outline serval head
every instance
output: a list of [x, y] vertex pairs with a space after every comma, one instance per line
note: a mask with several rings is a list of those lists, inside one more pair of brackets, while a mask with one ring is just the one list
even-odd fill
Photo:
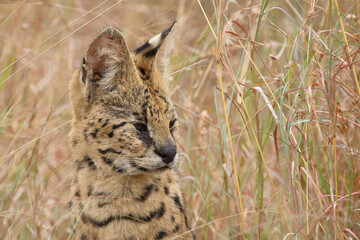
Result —
[[70, 87], [74, 118], [70, 135], [74, 152], [77, 157], [89, 156], [92, 160], [93, 167], [128, 174], [142, 174], [161, 171], [174, 167], [178, 149], [178, 128], [177, 117], [167, 91], [166, 80], [157, 66], [159, 50], [168, 45], [166, 40], [174, 28], [175, 22], [170, 28], [155, 36], [131, 53], [120, 31], [112, 27], [107, 28], [97, 35], [87, 50], [83, 59], [81, 67], [75, 74]]

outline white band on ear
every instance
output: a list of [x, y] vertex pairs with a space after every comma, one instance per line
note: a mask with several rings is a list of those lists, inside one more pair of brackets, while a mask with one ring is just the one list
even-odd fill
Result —
[[155, 48], [159, 46], [161, 40], [161, 36], [162, 34], [161, 33], [157, 34], [157, 35], [153, 37], [148, 41], [151, 46]]

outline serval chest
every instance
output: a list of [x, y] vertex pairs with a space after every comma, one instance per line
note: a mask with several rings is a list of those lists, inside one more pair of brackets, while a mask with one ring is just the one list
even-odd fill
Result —
[[[89, 174], [85, 168], [78, 171], [78, 182], [73, 184], [73, 192], [82, 200], [73, 202], [73, 211], [82, 212], [78, 217], [78, 225], [76, 228], [77, 237], [81, 239], [119, 239], [118, 236], [123, 237], [120, 239], [158, 239], [174, 237], [184, 232], [189, 230], [187, 219], [183, 207], [183, 201], [176, 175], [173, 170], [168, 169], [158, 173], [145, 175], [128, 176], [108, 177], [98, 176], [93, 168]], [[94, 181], [89, 181], [90, 175]]]

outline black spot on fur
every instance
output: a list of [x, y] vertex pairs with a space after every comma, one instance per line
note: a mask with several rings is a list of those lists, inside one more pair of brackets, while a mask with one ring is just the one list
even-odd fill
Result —
[[89, 190], [88, 188], [87, 196], [91, 196], [93, 192], [93, 186], [91, 185], [89, 185]]
[[153, 189], [154, 189], [154, 185], [152, 184], [149, 185], [144, 188], [144, 192], [137, 198], [135, 198], [135, 200], [143, 202], [149, 197]]
[[157, 214], [157, 218], [160, 218], [164, 215], [165, 211], [165, 206], [164, 202], [161, 202], [161, 206], [158, 210]]
[[110, 153], [111, 151], [111, 153], [122, 154], [122, 152], [118, 151], [114, 150], [116, 149], [111, 148], [107, 148], [107, 149], [102, 150], [104, 149], [98, 149], [98, 151], [102, 154]]
[[110, 193], [102, 192], [97, 192], [92, 194], [94, 195], [92, 196], [108, 196], [109, 194]]
[[112, 129], [116, 129], [121, 127], [125, 125], [126, 123], [127, 122], [123, 122], [119, 124], [114, 124], [112, 127]]
[[164, 186], [164, 191], [167, 196], [169, 194], [169, 190], [167, 186]]
[[70, 200], [69, 202], [68, 200], [68, 205], [69, 209], [71, 209], [73, 204], [74, 203]]
[[80, 197], [80, 190], [77, 190], [75, 193], [76, 198], [77, 197]]
[[139, 70], [142, 75], [146, 75], [146, 73], [144, 69], [143, 68], [139, 68]]
[[88, 240], [88, 238], [83, 232], [81, 235], [81, 240]]
[[179, 197], [176, 193], [175, 196], [172, 197], [173, 200], [175, 204], [178, 208], [180, 211], [180, 212], [184, 214], [183, 206], [182, 205]]
[[163, 231], [158, 232], [155, 236], [155, 239], [158, 240], [165, 238], [167, 235], [167, 233]]
[[175, 233], [179, 231], [180, 229], [180, 225], [179, 227], [178, 223], [172, 231], [172, 233]]
[[144, 172], [148, 172], [149, 170], [146, 168], [138, 165], [133, 161], [130, 162], [130, 163], [132, 167], [133, 167], [139, 170]]
[[84, 214], [84, 212], [81, 216], [81, 221], [85, 224], [87, 224], [88, 223], [88, 219], [87, 218]]
[[[190, 229], [188, 222], [187, 216], [186, 215], [183, 209], [183, 207], [180, 200], [179, 196], [176, 194], [171, 198], [174, 200], [175, 206], [176, 204], [182, 214], [184, 215], [185, 224], [188, 230], [189, 229]], [[195, 238], [195, 236], [193, 233], [193, 238]]]
[[99, 129], [96, 128], [94, 131], [95, 132], [90, 133], [94, 139], [95, 137], [96, 139]]
[[109, 202], [101, 202], [99, 203], [98, 204], [98, 208], [101, 208], [111, 203]]
[[101, 220], [95, 219], [89, 216], [84, 213], [82, 214], [81, 218], [84, 223], [90, 223], [95, 227], [104, 227], [106, 226], [113, 221], [116, 220], [116, 221], [125, 220], [137, 223], [144, 223], [152, 221], [155, 218], [159, 218], [163, 216], [165, 211], [165, 207], [163, 202], [162, 202], [160, 207], [159, 208], [149, 212], [149, 214], [145, 216], [138, 216], [131, 214], [125, 214], [113, 216], [109, 216], [108, 218]]
[[108, 132], [108, 137], [111, 138], [113, 137], [114, 133], [114, 131], [113, 131], [109, 133]]
[[88, 156], [85, 156], [84, 159], [84, 161], [88, 163], [88, 166], [91, 168], [89, 169], [95, 170], [96, 168], [94, 161]]
[[102, 126], [102, 128], [103, 128], [107, 126], [109, 122], [109, 120], [108, 118]]
[[167, 99], [163, 96], [162, 95], [158, 95], [158, 97], [164, 101], [167, 106], [169, 104]]
[[102, 159], [104, 163], [112, 167], [113, 165], [113, 160], [109, 158], [102, 156]]

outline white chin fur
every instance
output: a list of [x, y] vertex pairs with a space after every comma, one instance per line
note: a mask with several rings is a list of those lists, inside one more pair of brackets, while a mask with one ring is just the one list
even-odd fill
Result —
[[[166, 166], [172, 169], [174, 168], [177, 162], [178, 158], [178, 154], [176, 154], [174, 161], [168, 164], [165, 164], [160, 157], [157, 157], [151, 158], [152, 164], [150, 165], [141, 165], [141, 166], [149, 169], [150, 171], [155, 170], [159, 168], [165, 167]], [[136, 171], [130, 171], [126, 174], [131, 175], [136, 175], [144, 173], [139, 170], [134, 170]], [[146, 159], [145, 161], [147, 161], [151, 159]], [[143, 158], [142, 160], [143, 162], [145, 160]]]

